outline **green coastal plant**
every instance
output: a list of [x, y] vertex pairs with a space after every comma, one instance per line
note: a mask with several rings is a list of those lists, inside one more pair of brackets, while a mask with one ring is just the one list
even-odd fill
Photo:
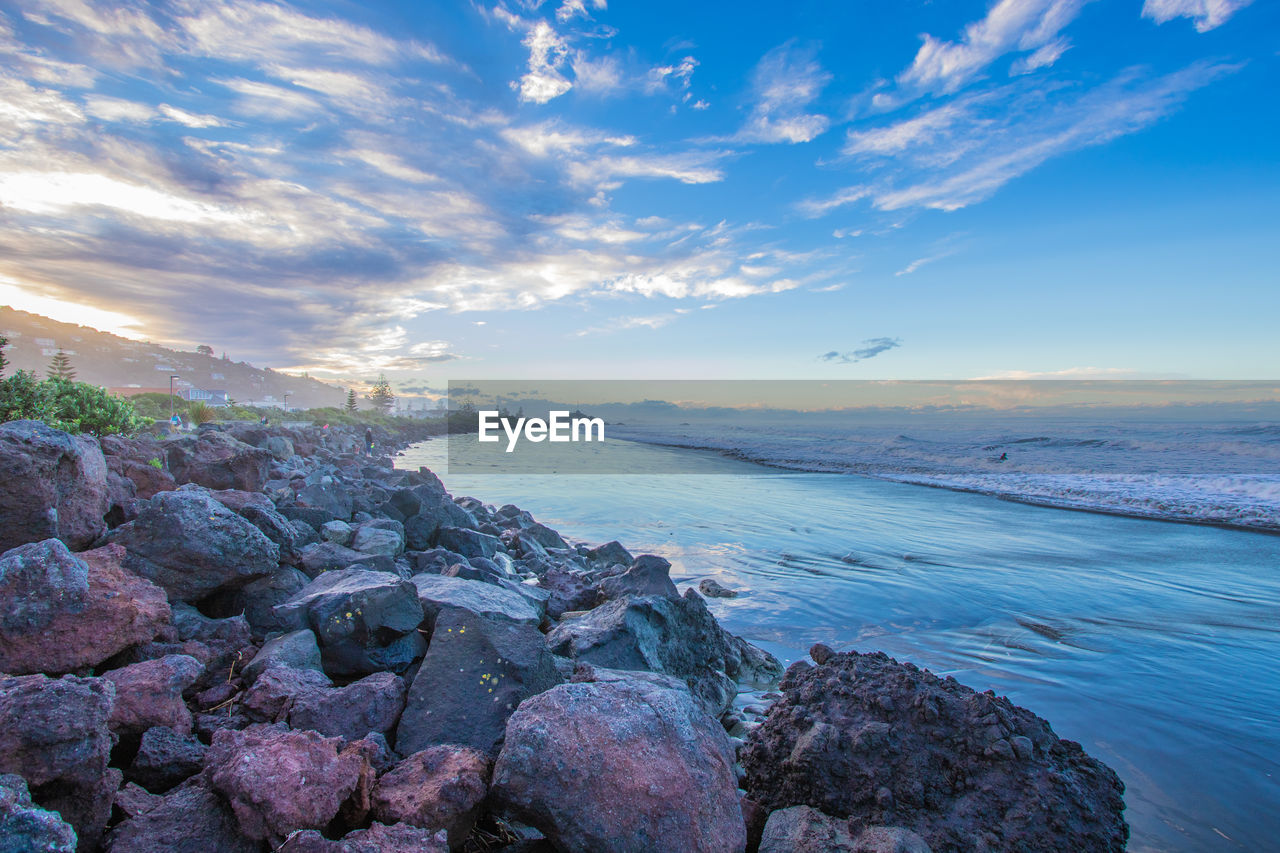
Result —
[[214, 408], [203, 402], [199, 401], [195, 401], [188, 406], [187, 413], [188, 420], [196, 424], [202, 424], [209, 423], [217, 419], [217, 413]]
[[159, 458], [153, 458], [149, 460], [147, 464], [157, 469], [163, 469], [163, 464]]
[[129, 401], [110, 395], [105, 389], [85, 383], [56, 378], [39, 381], [31, 371], [21, 371], [0, 381], [0, 422], [25, 419], [40, 420], [55, 428], [74, 434], [85, 433], [97, 436], [133, 433], [149, 425], [150, 420], [139, 416]]
[[70, 381], [75, 379], [76, 372], [71, 365], [69, 357], [60, 347], [50, 362], [47, 374], [48, 378]]

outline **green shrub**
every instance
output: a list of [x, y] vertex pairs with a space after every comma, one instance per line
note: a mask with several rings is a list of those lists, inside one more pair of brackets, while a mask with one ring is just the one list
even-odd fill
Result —
[[188, 406], [187, 415], [188, 421], [197, 424], [202, 424], [209, 423], [217, 419], [218, 415], [215, 409], [204, 402], [198, 401], [194, 401]]
[[150, 420], [139, 416], [129, 401], [108, 394], [104, 389], [85, 383], [53, 378], [39, 382], [31, 372], [21, 371], [0, 381], [0, 422], [25, 419], [40, 420], [55, 428], [74, 434], [86, 433], [98, 436], [135, 432], [149, 424]]

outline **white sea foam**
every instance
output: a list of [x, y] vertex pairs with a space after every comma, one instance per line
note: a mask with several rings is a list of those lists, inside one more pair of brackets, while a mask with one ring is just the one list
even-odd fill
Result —
[[613, 427], [612, 436], [645, 442], [712, 449], [752, 461], [793, 470], [854, 473], [887, 480], [965, 490], [1053, 506], [1280, 531], [1280, 425], [1212, 423], [1103, 423], [1076, 419], [1038, 422], [1032, 419], [947, 422], [936, 418], [872, 424], [818, 422], [758, 425], [748, 423]]

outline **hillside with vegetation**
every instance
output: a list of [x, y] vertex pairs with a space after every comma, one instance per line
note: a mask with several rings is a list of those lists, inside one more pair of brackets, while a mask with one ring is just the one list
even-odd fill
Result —
[[259, 402], [283, 404], [287, 392], [289, 408], [342, 407], [347, 399], [346, 389], [305, 376], [289, 374], [235, 360], [205, 344], [196, 351], [179, 351], [148, 342], [133, 341], [116, 335], [0, 306], [0, 335], [9, 340], [5, 355], [11, 371], [27, 370], [44, 379], [55, 360], [62, 360], [74, 379], [130, 397], [147, 391], [168, 393], [170, 375], [177, 375], [175, 390], [192, 388], [208, 391], [225, 391], [232, 400], [242, 403]]

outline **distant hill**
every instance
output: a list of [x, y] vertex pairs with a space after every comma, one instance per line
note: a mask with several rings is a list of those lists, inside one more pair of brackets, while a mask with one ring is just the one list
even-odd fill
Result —
[[134, 341], [115, 335], [0, 306], [0, 334], [10, 339], [5, 354], [12, 370], [31, 370], [43, 379], [52, 357], [60, 347], [67, 353], [78, 380], [105, 387], [127, 396], [145, 391], [168, 392], [170, 376], [176, 374], [175, 389], [193, 388], [208, 391], [224, 391], [238, 403], [281, 404], [287, 391], [289, 407], [341, 406], [345, 400], [345, 390], [318, 380], [255, 367], [242, 361], [234, 361], [219, 352], [212, 355], [174, 350], [150, 343]]

